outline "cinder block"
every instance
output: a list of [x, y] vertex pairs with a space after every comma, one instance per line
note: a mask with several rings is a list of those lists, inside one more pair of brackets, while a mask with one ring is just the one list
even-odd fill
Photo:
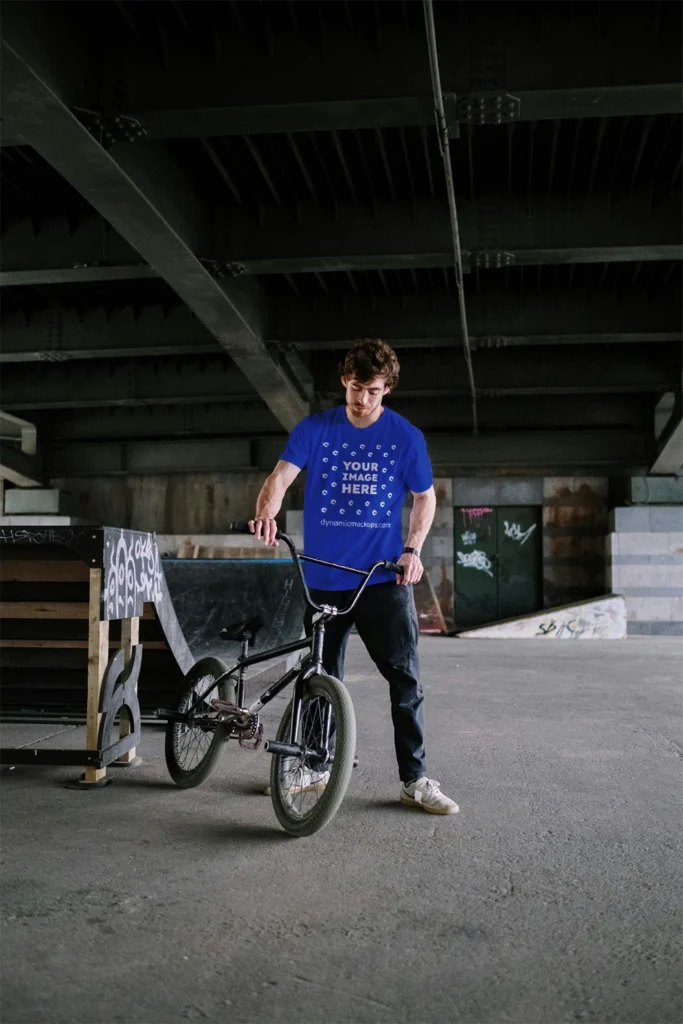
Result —
[[630, 493], [630, 500], [635, 504], [656, 504], [673, 505], [683, 503], [683, 477], [652, 477], [631, 477], [628, 483], [628, 489]]
[[497, 478], [456, 477], [453, 480], [453, 505], [457, 507], [475, 507], [515, 505], [541, 505], [543, 501], [543, 478], [508, 479]]
[[670, 532], [669, 536], [670, 554], [683, 555], [683, 532]]
[[614, 554], [616, 554], [620, 552], [619, 542], [621, 534], [611, 533], [605, 539], [605, 552], [608, 560]]
[[655, 620], [672, 621], [676, 616], [677, 607], [676, 598], [658, 597], [630, 597], [626, 594], [625, 598], [627, 611], [627, 619], [642, 620]]
[[618, 550], [620, 555], [665, 555], [670, 553], [669, 535], [664, 533], [626, 532], [617, 534], [618, 540]]
[[4, 516], [0, 517], [0, 526], [25, 527], [45, 527], [50, 526], [54, 527], [80, 525], [88, 522], [88, 520], [67, 516], [57, 515], [52, 516], [48, 515], [41, 516], [29, 515], [16, 515], [14, 516]]
[[437, 507], [450, 507], [452, 510], [453, 502], [453, 480], [449, 477], [436, 477], [433, 482], [437, 500]]
[[604, 477], [546, 477], [543, 481], [543, 492], [545, 501], [550, 503], [561, 504], [565, 502], [570, 505], [584, 502], [590, 494], [592, 504], [596, 497], [606, 502], [608, 494], [608, 479]]
[[428, 542], [430, 546], [430, 553], [433, 558], [453, 560], [454, 554], [454, 549], [452, 536], [437, 536], [428, 537]]
[[650, 530], [660, 532], [670, 532], [683, 530], [683, 507], [675, 506], [663, 506], [649, 508], [650, 522]]
[[683, 563], [681, 564], [675, 564], [670, 566], [671, 576], [671, 586], [679, 588], [683, 587]]
[[286, 533], [291, 536], [294, 534], [303, 534], [303, 510], [289, 510], [286, 514]]
[[620, 533], [650, 533], [650, 509], [646, 507], [620, 507], [609, 511], [609, 531]]
[[613, 571], [616, 575], [620, 588], [646, 587], [650, 588], [657, 587], [671, 587], [671, 565], [646, 564], [644, 565], [621, 565], [613, 566]]
[[4, 515], [51, 515], [68, 514], [68, 496], [57, 489], [31, 488], [24, 488], [16, 487], [5, 491]]
[[433, 529], [437, 529], [448, 530], [452, 533], [454, 522], [454, 509], [452, 505], [447, 506], [437, 506], [433, 525]]
[[671, 636], [679, 636], [683, 635], [683, 621], [672, 621], [668, 622], [654, 622], [650, 623], [650, 635]]

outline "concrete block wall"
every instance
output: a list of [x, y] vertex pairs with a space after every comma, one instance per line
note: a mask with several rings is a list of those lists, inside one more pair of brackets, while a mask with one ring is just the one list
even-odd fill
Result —
[[[172, 535], [188, 534], [193, 535], [224, 534], [230, 522], [249, 519], [253, 514], [257, 496], [267, 475], [264, 471], [215, 473], [183, 473], [163, 475], [132, 475], [125, 477], [84, 477], [53, 480], [53, 486], [69, 492], [74, 515], [95, 523]], [[302, 507], [305, 474], [301, 474], [287, 494], [283, 510]]]
[[[434, 590], [448, 629], [452, 629], [454, 622], [454, 593], [453, 496], [453, 480], [449, 478], [435, 478], [434, 483], [437, 501], [436, 513], [433, 525], [422, 551], [422, 560]], [[407, 532], [412, 498], [403, 511], [404, 538]]]
[[605, 539], [608, 527], [608, 479], [604, 477], [546, 477], [543, 481], [543, 537], [544, 607], [553, 607], [602, 595], [609, 590], [606, 572]]
[[[605, 571], [604, 539], [607, 532], [607, 481], [603, 478], [494, 478], [458, 477], [436, 479], [437, 511], [434, 526], [423, 550], [423, 559], [449, 628], [454, 618], [453, 508], [462, 506], [543, 505], [544, 608], [601, 595], [610, 590]], [[218, 547], [227, 547], [222, 538], [230, 521], [250, 518], [266, 473], [261, 472], [172, 474], [149, 476], [71, 478], [52, 481], [54, 487], [70, 492], [72, 515], [95, 522], [156, 532], [169, 537], [172, 548], [197, 548], [197, 558], [212, 546], [211, 538], [218, 538]], [[302, 528], [299, 514], [303, 501], [304, 474], [300, 476], [288, 493], [283, 511], [289, 532], [301, 543]], [[650, 532], [650, 514], [659, 523], [661, 508], [625, 510], [639, 513], [644, 533]], [[246, 557], [248, 545], [235, 543], [235, 555]], [[407, 530], [409, 502], [404, 510], [404, 525]]]
[[[608, 513], [607, 502], [607, 478], [522, 478], [518, 479], [458, 477], [434, 479], [437, 501], [437, 509], [433, 527], [423, 549], [422, 557], [449, 629], [454, 625], [454, 508], [461, 507], [532, 505], [543, 506], [544, 558], [544, 608], [604, 595], [609, 589], [606, 577], [605, 539]], [[300, 538], [303, 528], [302, 511], [290, 511], [287, 515], [287, 531]], [[408, 495], [402, 517], [404, 536], [407, 535], [412, 499]]]
[[626, 601], [628, 635], [683, 635], [683, 506], [637, 506], [613, 509], [610, 515], [610, 532], [606, 541], [607, 573], [608, 583], [612, 592], [623, 595]]

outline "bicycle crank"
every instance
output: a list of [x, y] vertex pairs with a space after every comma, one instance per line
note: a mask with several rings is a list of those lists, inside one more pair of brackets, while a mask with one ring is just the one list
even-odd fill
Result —
[[215, 697], [210, 703], [212, 710], [217, 711], [219, 722], [230, 726], [239, 741], [240, 746], [246, 749], [255, 750], [260, 747], [263, 737], [263, 728], [258, 714], [252, 714], [247, 710], [227, 701]]

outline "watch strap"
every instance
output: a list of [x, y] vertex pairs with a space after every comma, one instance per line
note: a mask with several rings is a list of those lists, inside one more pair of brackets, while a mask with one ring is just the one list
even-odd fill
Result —
[[418, 549], [409, 546], [405, 546], [402, 553], [413, 554], [419, 557], [420, 553]]

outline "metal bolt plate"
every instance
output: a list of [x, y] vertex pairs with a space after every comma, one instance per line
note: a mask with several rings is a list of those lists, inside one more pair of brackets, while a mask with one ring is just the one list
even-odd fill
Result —
[[457, 105], [457, 115], [459, 121], [473, 124], [492, 125], [509, 123], [518, 119], [520, 115], [521, 105], [520, 99], [508, 93], [490, 92], [479, 92], [470, 94], [458, 100]]

